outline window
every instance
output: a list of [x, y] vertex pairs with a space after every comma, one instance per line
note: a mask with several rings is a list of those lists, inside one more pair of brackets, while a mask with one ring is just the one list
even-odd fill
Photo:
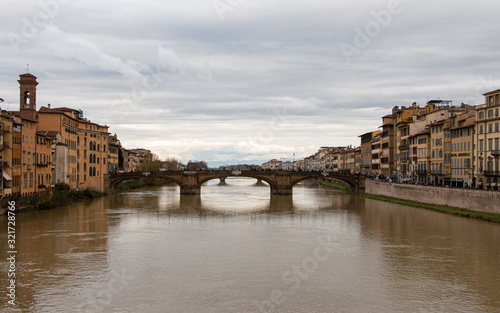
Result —
[[483, 150], [483, 140], [479, 140], [479, 151], [482, 152]]
[[484, 119], [484, 111], [480, 111], [478, 114], [478, 119], [480, 120]]
[[28, 184], [28, 173], [23, 173], [23, 188], [27, 188]]
[[493, 116], [493, 110], [488, 110], [487, 114], [488, 118], [492, 118]]
[[488, 133], [491, 133], [493, 129], [493, 124], [491, 123], [489, 124], [488, 125]]
[[33, 173], [29, 173], [29, 187], [32, 188], [33, 186]]
[[479, 125], [479, 134], [482, 134], [483, 132], [483, 125]]

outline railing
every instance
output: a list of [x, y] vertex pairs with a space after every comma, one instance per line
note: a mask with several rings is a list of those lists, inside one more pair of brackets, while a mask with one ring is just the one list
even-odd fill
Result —
[[417, 175], [427, 175], [428, 171], [426, 170], [416, 170]]
[[401, 145], [397, 148], [400, 150], [408, 150], [409, 149], [409, 145], [407, 144], [403, 145]]
[[430, 171], [431, 175], [443, 175], [445, 174], [441, 171], [431, 171], [431, 173]]
[[490, 153], [495, 156], [496, 156], [500, 155], [500, 150], [498, 149], [494, 149], [496, 150], [491, 150], [491, 152]]

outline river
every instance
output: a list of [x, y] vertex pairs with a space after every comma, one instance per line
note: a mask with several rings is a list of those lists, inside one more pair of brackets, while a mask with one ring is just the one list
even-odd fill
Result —
[[492, 223], [363, 198], [305, 181], [294, 187], [293, 196], [271, 197], [268, 186], [253, 179], [228, 178], [224, 185], [213, 179], [202, 187], [201, 196], [181, 196], [176, 185], [136, 190], [51, 210], [16, 214], [16, 306], [8, 304], [7, 217], [1, 216], [1, 312], [287, 312], [500, 312], [500, 225]]

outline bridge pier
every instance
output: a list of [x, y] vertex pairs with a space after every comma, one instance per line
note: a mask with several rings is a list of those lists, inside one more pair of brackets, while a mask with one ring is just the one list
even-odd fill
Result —
[[181, 185], [180, 188], [180, 193], [183, 195], [197, 195], [201, 194], [201, 185]]
[[226, 177], [220, 177], [220, 183], [223, 184], [225, 183]]
[[292, 195], [293, 193], [293, 188], [290, 186], [274, 186], [272, 187], [271, 188], [271, 195]]

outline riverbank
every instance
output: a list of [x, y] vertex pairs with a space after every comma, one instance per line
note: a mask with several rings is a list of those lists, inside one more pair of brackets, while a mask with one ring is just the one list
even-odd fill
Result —
[[500, 215], [500, 192], [496, 191], [480, 190], [429, 186], [382, 182], [369, 179], [365, 179], [365, 190], [364, 194], [388, 198], [394, 198], [413, 203], [422, 203], [426, 205], [449, 208], [454, 208], [468, 212], [482, 213]]
[[150, 178], [142, 178], [138, 180], [134, 180], [128, 181], [122, 183], [117, 186], [117, 190], [118, 192], [122, 192], [131, 190], [143, 187], [149, 187], [162, 186], [167, 184], [171, 182], [165, 179], [155, 178], [148, 177]]
[[463, 209], [441, 206], [422, 203], [410, 201], [387, 197], [382, 196], [378, 196], [366, 194], [360, 194], [358, 195], [366, 198], [389, 202], [393, 203], [422, 208], [435, 211], [466, 217], [471, 218], [480, 219], [491, 222], [500, 223], [500, 214], [488, 213], [467, 210]]
[[5, 215], [7, 211], [7, 202], [15, 202], [16, 212], [18, 213], [50, 209], [67, 205], [69, 205], [76, 202], [90, 200], [104, 196], [106, 195], [101, 192], [89, 189], [81, 191], [69, 190], [69, 187], [61, 186], [57, 186], [53, 190], [42, 193], [29, 195], [12, 195], [1, 199], [0, 202], [1, 206], [0, 211], [0, 215]]
[[106, 194], [95, 190], [87, 189], [82, 191], [70, 190], [69, 191], [65, 190], [64, 191], [55, 189], [52, 193], [48, 199], [39, 198], [39, 203], [37, 208], [33, 208], [32, 210], [45, 210], [68, 205], [72, 204], [76, 202], [91, 200], [101, 197], [105, 196]]
[[350, 188], [345, 186], [341, 184], [329, 182], [322, 180], [314, 180], [318, 183], [322, 185], [328, 186], [336, 189], [345, 193], [346, 193], [350, 192]]
[[[366, 198], [389, 202], [399, 204], [426, 209], [459, 216], [478, 219], [498, 223], [500, 223], [500, 214], [493, 213], [489, 212], [483, 212], [470, 210], [448, 206], [439, 205], [401, 199], [387, 196], [367, 194], [359, 194], [358, 195]], [[343, 192], [349, 192], [350, 189], [340, 184], [338, 184], [321, 180], [316, 180], [317, 183], [331, 187], [339, 190]], [[394, 184], [385, 184], [386, 187], [393, 187]], [[402, 195], [397, 193], [395, 194], [400, 196]]]

